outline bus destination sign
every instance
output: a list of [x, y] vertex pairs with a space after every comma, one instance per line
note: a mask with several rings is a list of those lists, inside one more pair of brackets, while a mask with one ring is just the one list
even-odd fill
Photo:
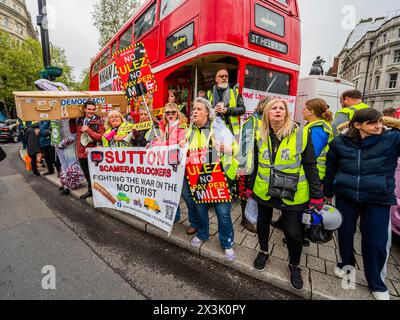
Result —
[[286, 54], [288, 53], [288, 45], [266, 37], [260, 35], [250, 31], [249, 38], [250, 43], [252, 43], [269, 49]]

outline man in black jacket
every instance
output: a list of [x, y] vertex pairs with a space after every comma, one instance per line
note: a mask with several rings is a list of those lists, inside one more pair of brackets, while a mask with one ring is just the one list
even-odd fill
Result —
[[39, 138], [40, 131], [38, 122], [28, 128], [26, 133], [27, 151], [28, 154], [31, 159], [32, 171], [35, 175], [40, 176], [40, 174], [37, 167], [37, 155], [40, 151]]

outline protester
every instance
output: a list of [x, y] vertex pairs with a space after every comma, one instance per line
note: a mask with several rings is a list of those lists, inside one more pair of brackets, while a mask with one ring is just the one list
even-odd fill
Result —
[[283, 219], [283, 229], [289, 253], [289, 259], [290, 283], [294, 289], [303, 289], [303, 281], [299, 267], [303, 244], [303, 232], [302, 217], [303, 211], [310, 207], [321, 209], [324, 203], [314, 150], [309, 132], [299, 127], [290, 120], [290, 115], [286, 102], [282, 100], [273, 100], [265, 107], [262, 119], [258, 124], [261, 129], [256, 132], [256, 138], [254, 143], [255, 157], [254, 171], [251, 177], [251, 186], [253, 186], [253, 198], [258, 202], [258, 211], [257, 232], [260, 245], [260, 251], [254, 262], [255, 269], [264, 270], [266, 262], [269, 258], [269, 249], [268, 242], [273, 209], [278, 209], [282, 211]]
[[31, 159], [31, 165], [33, 174], [40, 176], [40, 174], [37, 167], [37, 156], [40, 152], [39, 137], [40, 134], [39, 123], [36, 123], [29, 126], [26, 133], [27, 151], [28, 154]]
[[158, 130], [159, 130], [158, 126], [158, 122], [154, 115], [153, 111], [151, 109], [151, 113], [149, 116], [149, 113], [145, 107], [141, 107], [139, 110], [140, 118], [139, 124], [140, 123], [152, 122], [152, 125], [150, 129], [137, 131], [138, 130], [133, 130], [133, 146], [136, 147], [146, 147], [150, 142], [154, 140], [155, 137], [159, 136]]
[[[173, 103], [167, 103], [165, 107], [165, 111], [163, 116], [163, 120], [159, 123], [160, 131], [160, 137], [155, 138], [151, 144], [153, 146], [163, 146], [180, 145], [181, 148], [184, 148], [186, 142], [185, 138], [187, 126], [187, 119], [184, 114], [181, 113], [177, 104]], [[179, 161], [179, 154], [180, 150], [176, 150], [173, 154], [171, 154], [174, 150], [170, 150], [169, 157], [169, 161], [173, 160], [177, 165]], [[178, 208], [177, 213], [174, 221], [176, 222], [180, 221], [181, 213], [179, 205]], [[175, 159], [170, 159], [172, 157]]]
[[[256, 136], [256, 132], [260, 129], [258, 126], [259, 120], [261, 120], [264, 109], [267, 105], [270, 100], [268, 98], [264, 98], [259, 102], [257, 107], [252, 116], [243, 124], [242, 131], [242, 138], [240, 146], [239, 159], [239, 171], [241, 175], [238, 180], [244, 180], [243, 184], [247, 187], [246, 194], [243, 195], [239, 194], [239, 197], [241, 200], [242, 218], [241, 225], [251, 232], [256, 233], [256, 226], [251, 223], [245, 216], [245, 211], [247, 204], [247, 194], [249, 193], [248, 189], [249, 183], [248, 178], [252, 173], [254, 169], [253, 167], [254, 163], [254, 152], [253, 147]], [[237, 192], [240, 193], [240, 190]]]
[[387, 262], [389, 256], [391, 241], [390, 214], [390, 206], [397, 203], [394, 191], [395, 187], [395, 172], [400, 151], [400, 130], [383, 130], [382, 113], [372, 108], [357, 111], [350, 123], [348, 132], [339, 136], [331, 143], [326, 162], [327, 169], [324, 181], [324, 193], [328, 201], [332, 202], [332, 197], [336, 195], [336, 206], [343, 215], [343, 223], [338, 232], [338, 241], [340, 256], [340, 263], [335, 267], [334, 272], [338, 277], [343, 277], [347, 274], [345, 267], [355, 268], [354, 241], [358, 218], [360, 217], [360, 227], [362, 239], [362, 255], [365, 275], [370, 289], [377, 300], [389, 300], [390, 298], [385, 282]]
[[[305, 130], [310, 130], [316, 158], [317, 160], [317, 166], [319, 174], [321, 182], [324, 178], [326, 170], [326, 156], [329, 149], [329, 144], [333, 139], [333, 132], [331, 124], [332, 118], [332, 114], [328, 109], [326, 102], [322, 99], [317, 98], [306, 101], [302, 110], [303, 118], [307, 121], [307, 125], [305, 126]], [[279, 229], [282, 229], [282, 220], [280, 217], [278, 220], [271, 223], [272, 226]], [[310, 246], [308, 239], [303, 241], [304, 246]]]
[[389, 107], [383, 110], [383, 116], [391, 117], [395, 118], [396, 110], [396, 109], [392, 107]]
[[340, 98], [340, 102], [343, 108], [337, 112], [334, 119], [332, 123], [333, 133], [335, 136], [338, 132], [338, 127], [342, 124], [346, 122], [351, 121], [356, 111], [368, 108], [370, 107], [362, 102], [362, 93], [357, 90], [350, 90], [343, 93]]
[[59, 161], [57, 164], [56, 159], [55, 148], [51, 144], [51, 134], [50, 121], [41, 121], [39, 125], [40, 130], [39, 143], [41, 151], [44, 155], [44, 159], [45, 159], [48, 171], [43, 175], [50, 175], [54, 174], [54, 167], [56, 167], [57, 171], [60, 172]]
[[59, 158], [61, 167], [60, 176], [61, 187], [59, 190], [62, 195], [66, 195], [70, 194], [70, 191], [79, 188], [81, 183], [84, 178], [84, 174], [78, 162], [78, 159], [75, 151], [76, 149], [76, 138], [77, 134], [72, 134], [70, 130], [69, 120], [61, 120], [60, 129], [61, 140], [59, 144], [55, 148], [58, 159]]
[[133, 137], [132, 129], [132, 125], [127, 122], [127, 121], [119, 111], [114, 110], [109, 113], [105, 123], [105, 127], [106, 131], [102, 138], [102, 143], [103, 147], [128, 147], [133, 146], [131, 142]]
[[186, 117], [183, 113], [179, 112], [179, 106], [174, 103], [166, 103], [165, 109], [162, 121], [160, 121], [159, 125], [160, 133], [160, 137], [155, 138], [153, 145], [157, 146], [166, 145], [171, 145], [178, 144], [185, 139], [186, 130], [188, 121]]
[[85, 116], [74, 121], [70, 122], [71, 128], [71, 133], [77, 133], [77, 138], [76, 151], [79, 161], [82, 170], [88, 183], [88, 191], [79, 198], [81, 199], [85, 199], [92, 196], [92, 188], [87, 155], [88, 149], [96, 147], [102, 141], [102, 137], [104, 133], [104, 125], [101, 119], [95, 114], [96, 108], [95, 102], [89, 100], [84, 103], [84, 110]]
[[215, 80], [216, 84], [214, 86], [212, 90], [208, 91], [207, 96], [212, 106], [215, 110], [216, 114], [222, 118], [227, 126], [235, 137], [237, 141], [239, 140], [240, 130], [240, 117], [245, 114], [246, 110], [243, 100], [237, 88], [231, 89], [229, 85], [229, 72], [225, 69], [221, 69], [217, 72]]
[[178, 91], [176, 90], [169, 90], [168, 95], [168, 103], [174, 103], [178, 105], [179, 111], [185, 115], [186, 115], [187, 111], [185, 105], [186, 104], [181, 103]]
[[[205, 98], [196, 98], [193, 110], [193, 121], [186, 135], [188, 142], [189, 153], [188, 154], [188, 163], [197, 163], [205, 158], [209, 164], [216, 162], [220, 159], [227, 181], [232, 185], [232, 181], [236, 178], [238, 163], [234, 157], [238, 151], [238, 146], [232, 137], [233, 144], [229, 145], [219, 143], [220, 140], [216, 138], [218, 133], [213, 131], [213, 123], [215, 115], [210, 103]], [[189, 221], [193, 229], [197, 229], [197, 233], [191, 242], [191, 246], [196, 247], [200, 247], [203, 243], [209, 239], [209, 217], [208, 213], [209, 207], [207, 204], [196, 204], [192, 197], [187, 179], [185, 178], [183, 186], [183, 191], [182, 195], [186, 202], [189, 213]], [[231, 211], [231, 201], [223, 203], [215, 203], [214, 206], [218, 220], [219, 238], [221, 246], [225, 252], [225, 257], [230, 261], [236, 258], [233, 248], [234, 240], [234, 233], [230, 211]], [[203, 154], [200, 157], [199, 153]]]

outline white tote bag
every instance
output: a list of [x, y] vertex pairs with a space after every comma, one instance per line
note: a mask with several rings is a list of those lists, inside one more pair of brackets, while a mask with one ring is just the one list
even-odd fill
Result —
[[248, 198], [247, 204], [245, 210], [245, 215], [247, 219], [250, 223], [255, 224], [257, 223], [258, 211], [258, 205], [256, 201], [252, 198], [250, 198], [249, 200]]

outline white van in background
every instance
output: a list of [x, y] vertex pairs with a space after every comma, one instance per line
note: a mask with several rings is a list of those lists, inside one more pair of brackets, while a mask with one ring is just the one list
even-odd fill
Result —
[[318, 98], [324, 99], [330, 107], [330, 111], [335, 115], [337, 111], [341, 109], [340, 98], [341, 94], [346, 91], [355, 89], [355, 85], [352, 83], [343, 79], [327, 76], [321, 76], [316, 75], [303, 78], [299, 80], [298, 91], [294, 120], [302, 124], [303, 120], [301, 111], [306, 101], [311, 99]]

